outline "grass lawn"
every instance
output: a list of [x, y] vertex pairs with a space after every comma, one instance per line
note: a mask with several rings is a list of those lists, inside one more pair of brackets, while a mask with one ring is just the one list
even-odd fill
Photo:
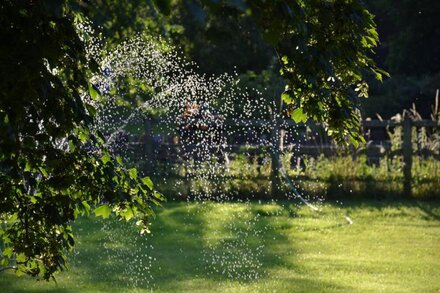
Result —
[[[72, 254], [69, 270], [57, 275], [57, 283], [37, 282], [27, 277], [16, 277], [12, 272], [0, 273], [0, 292], [150, 292], [151, 288], [156, 292], [364, 292], [440, 292], [440, 202], [346, 202], [342, 205], [331, 201], [323, 204], [320, 212], [314, 212], [303, 206], [299, 207], [289, 202], [267, 203], [206, 203], [168, 203], [159, 213], [152, 226], [152, 234], [141, 237], [131, 225], [112, 220], [104, 222], [93, 218], [83, 218], [74, 225], [78, 239], [77, 251]], [[354, 223], [349, 225], [344, 215], [350, 216]]]

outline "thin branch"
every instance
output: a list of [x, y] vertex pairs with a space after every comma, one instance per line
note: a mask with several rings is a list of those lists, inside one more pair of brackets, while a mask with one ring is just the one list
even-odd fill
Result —
[[6, 266], [4, 267], [0, 267], [0, 272], [10, 269], [16, 270], [17, 268], [17, 266]]

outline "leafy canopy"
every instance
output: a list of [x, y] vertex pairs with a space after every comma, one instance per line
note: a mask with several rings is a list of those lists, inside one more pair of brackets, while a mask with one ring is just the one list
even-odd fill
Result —
[[153, 184], [149, 178], [140, 178], [135, 169], [126, 170], [121, 159], [111, 155], [101, 134], [92, 132], [91, 127], [95, 111], [91, 102], [86, 102], [97, 95], [89, 84], [88, 78], [96, 69], [96, 63], [87, 59], [85, 47], [75, 28], [76, 7], [67, 1], [27, 1], [5, 0], [0, 5], [0, 38], [5, 41], [0, 43], [0, 136], [0, 220], [2, 224], [0, 231], [0, 268], [14, 268], [18, 274], [24, 273], [48, 279], [65, 265], [66, 251], [74, 246], [74, 238], [70, 225], [80, 214], [88, 214], [94, 209], [95, 215], [107, 218], [112, 212], [126, 221], [136, 217], [142, 229], [146, 230], [149, 217], [154, 215], [152, 205], [162, 200], [162, 196], [153, 190]]

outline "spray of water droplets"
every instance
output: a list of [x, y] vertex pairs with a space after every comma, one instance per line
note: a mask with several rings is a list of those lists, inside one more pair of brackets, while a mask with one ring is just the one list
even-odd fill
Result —
[[[147, 40], [141, 35], [122, 43], [111, 49], [104, 49], [103, 40], [91, 37], [94, 33], [90, 26], [83, 23], [78, 26], [87, 44], [88, 55], [98, 62], [101, 72], [90, 79], [100, 96], [84, 95], [84, 100], [96, 108], [96, 129], [104, 133], [110, 145], [116, 154], [122, 155], [127, 152], [128, 144], [125, 138], [127, 125], [141, 125], [155, 114], [159, 114], [161, 126], [170, 134], [178, 132], [180, 141], [179, 164], [171, 166], [176, 173], [181, 173], [193, 183], [190, 187], [191, 200], [200, 201], [200, 208], [198, 212], [209, 212], [210, 205], [205, 203], [206, 199], [221, 201], [229, 200], [232, 196], [222, 192], [223, 186], [231, 175], [228, 148], [228, 136], [244, 137], [246, 141], [255, 144], [266, 145], [270, 148], [276, 147], [268, 136], [261, 133], [270, 133], [276, 120], [280, 118], [280, 114], [271, 110], [276, 108], [274, 102], [266, 100], [261, 93], [241, 87], [236, 74], [215, 76], [208, 76], [198, 73], [196, 64], [186, 61], [179, 52], [160, 40]], [[221, 275], [232, 280], [249, 280], [258, 279], [264, 272], [262, 260], [265, 246], [264, 241], [265, 227], [256, 228], [260, 222], [259, 216], [249, 217], [250, 213], [239, 211], [228, 215], [231, 220], [221, 227], [216, 227], [205, 241], [202, 253], [208, 274]], [[113, 231], [124, 231], [104, 224], [103, 229], [108, 237], [103, 242], [104, 255], [111, 263], [122, 259], [125, 279], [136, 287], [140, 281], [152, 287], [153, 278], [148, 272], [155, 260], [142, 253], [135, 245], [149, 245], [139, 240], [116, 253], [114, 248], [126, 238], [123, 234], [117, 235]], [[269, 113], [270, 120], [256, 128], [243, 122], [251, 118], [259, 117], [263, 113]], [[184, 184], [185, 178], [173, 182], [177, 190]], [[260, 163], [264, 167], [269, 164], [269, 156], [265, 156]], [[148, 170], [150, 175], [164, 176], [154, 170]], [[138, 161], [147, 161], [152, 158], [142, 157]]]

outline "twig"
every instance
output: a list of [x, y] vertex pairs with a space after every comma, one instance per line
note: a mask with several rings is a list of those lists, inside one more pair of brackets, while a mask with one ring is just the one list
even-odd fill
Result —
[[12, 269], [16, 270], [17, 268], [17, 266], [7, 266], [3, 267], [0, 267], [0, 272], [10, 269]]

